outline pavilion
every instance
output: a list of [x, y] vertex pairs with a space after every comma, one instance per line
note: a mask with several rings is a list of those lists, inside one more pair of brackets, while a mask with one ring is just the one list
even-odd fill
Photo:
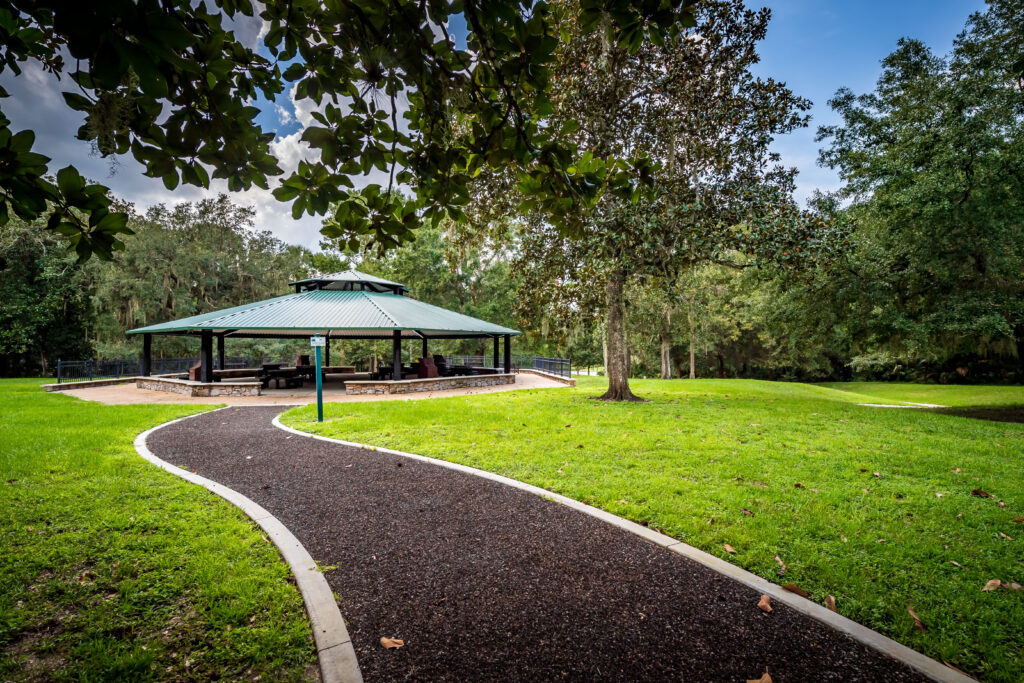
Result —
[[295, 339], [321, 335], [327, 339], [328, 358], [330, 339], [393, 339], [392, 377], [402, 379], [402, 341], [409, 339], [422, 339], [422, 354], [427, 357], [429, 339], [492, 338], [494, 367], [499, 365], [499, 340], [504, 339], [504, 373], [510, 373], [510, 337], [521, 332], [422, 302], [405, 296], [408, 290], [404, 285], [353, 270], [291, 282], [294, 293], [253, 303], [130, 330], [126, 334], [143, 335], [142, 375], [151, 375], [152, 335], [176, 335], [197, 336], [200, 340], [200, 382], [214, 382], [213, 341], [216, 337], [220, 368], [224, 367], [225, 338], [268, 338]]

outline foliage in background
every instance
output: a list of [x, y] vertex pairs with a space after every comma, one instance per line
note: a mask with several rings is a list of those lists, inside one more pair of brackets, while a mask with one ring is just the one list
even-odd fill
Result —
[[[293, 99], [312, 110], [317, 125], [306, 127], [301, 138], [319, 153], [317, 159], [303, 162], [273, 190], [278, 200], [291, 202], [293, 214], [330, 214], [323, 231], [328, 237], [357, 243], [361, 235], [383, 250], [409, 240], [420, 223], [463, 217], [467, 183], [482, 166], [519, 168], [544, 185], [534, 199], [551, 209], [596, 200], [607, 185], [627, 192], [632, 179], [626, 173], [605, 178], [606, 169], [627, 167], [623, 160], [599, 159], [583, 168], [574, 147], [556, 144], [532, 114], [547, 107], [547, 91], [558, 38], [548, 3], [493, 0], [487, 2], [392, 0], [328, 3], [317, 0], [258, 3], [247, 0], [141, 0], [131, 3], [6, 3], [0, 9], [0, 71], [20, 78], [25, 66], [39, 67], [70, 84], [64, 94], [67, 105], [85, 115], [77, 138], [91, 141], [102, 156], [130, 154], [170, 190], [183, 183], [209, 188], [210, 178], [226, 180], [230, 191], [269, 186], [269, 178], [283, 173], [268, 145], [275, 137], [255, 123], [257, 98], [272, 101], [291, 85]], [[50, 159], [32, 151], [33, 131], [14, 132], [0, 113], [0, 225], [12, 212], [26, 221], [48, 216], [47, 227], [65, 236], [84, 260], [94, 253], [107, 260], [122, 246], [128, 214], [110, 211], [106, 188], [86, 182], [72, 166], [58, 171], [55, 184], [44, 178]], [[648, 36], [661, 40], [692, 15], [692, 0], [601, 0], [586, 2], [580, 27], [605, 30], [605, 39], [632, 51]], [[446, 32], [450, 17], [462, 17], [467, 29], [463, 51]], [[262, 25], [255, 44], [245, 44], [234, 32], [240, 23]], [[450, 122], [459, 117], [472, 122], [460, 135], [452, 135]], [[353, 188], [373, 170], [388, 179]]]

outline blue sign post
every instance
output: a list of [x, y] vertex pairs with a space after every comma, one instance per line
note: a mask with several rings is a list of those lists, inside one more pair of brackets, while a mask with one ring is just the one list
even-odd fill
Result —
[[311, 345], [315, 350], [315, 371], [317, 395], [317, 421], [322, 423], [323, 419], [322, 377], [322, 364], [321, 349], [326, 345], [326, 338], [316, 335], [311, 338]]

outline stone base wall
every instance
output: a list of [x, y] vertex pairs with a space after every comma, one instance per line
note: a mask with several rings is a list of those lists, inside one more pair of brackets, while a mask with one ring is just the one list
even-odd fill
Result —
[[206, 383], [170, 378], [146, 377], [137, 377], [136, 382], [137, 388], [181, 394], [194, 397], [238, 396], [261, 396], [261, 384], [257, 382], [228, 382]]
[[392, 394], [435, 391], [460, 388], [515, 384], [515, 374], [495, 374], [491, 375], [445, 377], [392, 381], [349, 381], [345, 383], [347, 394]]

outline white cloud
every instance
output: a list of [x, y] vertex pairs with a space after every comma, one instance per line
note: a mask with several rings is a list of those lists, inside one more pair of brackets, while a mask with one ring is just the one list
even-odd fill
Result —
[[274, 107], [280, 124], [286, 125], [295, 120], [292, 113], [281, 105], [275, 103]]

